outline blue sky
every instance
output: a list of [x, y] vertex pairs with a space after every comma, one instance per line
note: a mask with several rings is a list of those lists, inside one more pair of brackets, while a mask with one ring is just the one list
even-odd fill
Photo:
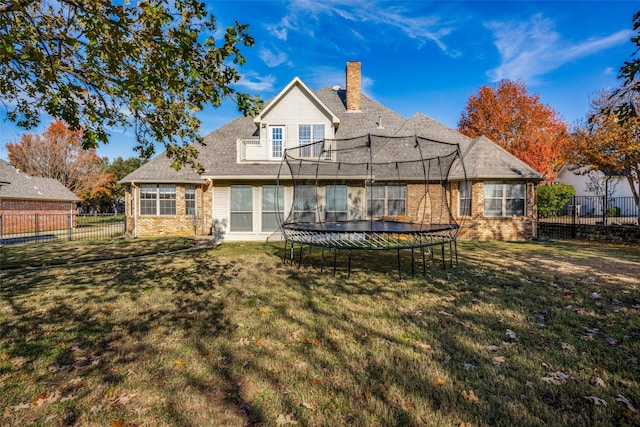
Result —
[[[207, 0], [207, 6], [219, 23], [221, 31], [236, 20], [249, 25], [256, 46], [242, 50], [248, 62], [240, 70], [243, 78], [236, 88], [269, 99], [278, 93], [293, 77], [298, 76], [312, 89], [344, 84], [346, 62], [353, 59], [362, 63], [363, 93], [407, 118], [419, 111], [455, 129], [470, 94], [477, 92], [482, 85], [492, 85], [502, 79], [523, 79], [530, 93], [540, 95], [542, 102], [552, 107], [570, 126], [586, 115], [590, 98], [597, 90], [615, 88], [618, 84], [617, 73], [624, 61], [630, 60], [635, 46], [629, 41], [633, 35], [631, 18], [640, 5], [633, 1], [454, 1], [299, 0], [283, 1]], [[113, 130], [111, 144], [98, 148], [98, 154], [110, 158], [135, 156], [132, 130]], [[230, 99], [220, 109], [206, 108], [200, 115], [203, 136], [238, 116], [235, 106]], [[6, 159], [5, 143], [17, 141], [24, 131], [3, 120], [5, 111], [0, 111], [0, 158]], [[49, 125], [46, 119], [37, 132]]]

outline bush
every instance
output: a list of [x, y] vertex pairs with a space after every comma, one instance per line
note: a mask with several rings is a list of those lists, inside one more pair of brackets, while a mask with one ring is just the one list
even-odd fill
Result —
[[620, 217], [621, 215], [621, 208], [617, 206], [611, 206], [607, 208], [607, 217]]
[[537, 197], [538, 212], [540, 217], [544, 218], [554, 216], [575, 196], [575, 189], [573, 186], [564, 184], [554, 184], [550, 185], [545, 185], [538, 188]]

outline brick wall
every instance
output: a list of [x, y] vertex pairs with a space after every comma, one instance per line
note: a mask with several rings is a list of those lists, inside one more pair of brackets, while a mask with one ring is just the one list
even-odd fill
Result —
[[[127, 233], [132, 236], [142, 237], [147, 236], [181, 236], [210, 235], [212, 220], [211, 216], [212, 204], [211, 184], [196, 185], [196, 216], [187, 215], [185, 209], [185, 185], [179, 183], [176, 187], [176, 215], [139, 215], [138, 187], [127, 186], [125, 197]], [[135, 199], [132, 191], [136, 192]]]
[[534, 237], [536, 232], [536, 221], [535, 204], [536, 184], [527, 182], [525, 216], [521, 217], [484, 217], [484, 181], [473, 181], [472, 186], [472, 198], [471, 215], [467, 217], [459, 217], [459, 200], [458, 183], [451, 183], [451, 205], [454, 216], [461, 227], [459, 238], [485, 240], [524, 240]]
[[[0, 202], [0, 213], [2, 216], [2, 234], [7, 235], [17, 233], [27, 233], [65, 229], [70, 226], [75, 228], [75, 222], [76, 204], [71, 202], [40, 201], [32, 200], [2, 199]], [[72, 214], [70, 218], [68, 214]]]

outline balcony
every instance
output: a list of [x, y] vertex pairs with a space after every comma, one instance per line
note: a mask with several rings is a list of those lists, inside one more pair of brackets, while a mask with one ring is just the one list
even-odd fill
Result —
[[290, 153], [295, 157], [313, 159], [332, 160], [333, 156], [332, 145], [334, 141], [325, 140], [313, 142], [296, 139], [290, 140], [277, 141], [275, 146], [272, 140], [260, 139], [237, 139], [238, 148], [238, 162], [248, 161], [257, 162], [280, 162], [284, 153], [281, 144], [283, 144]]

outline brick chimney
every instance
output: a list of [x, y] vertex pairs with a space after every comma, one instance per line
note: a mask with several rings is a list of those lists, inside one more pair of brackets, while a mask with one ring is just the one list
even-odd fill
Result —
[[346, 103], [347, 111], [361, 111], [361, 63], [357, 61], [348, 61], [346, 67]]

